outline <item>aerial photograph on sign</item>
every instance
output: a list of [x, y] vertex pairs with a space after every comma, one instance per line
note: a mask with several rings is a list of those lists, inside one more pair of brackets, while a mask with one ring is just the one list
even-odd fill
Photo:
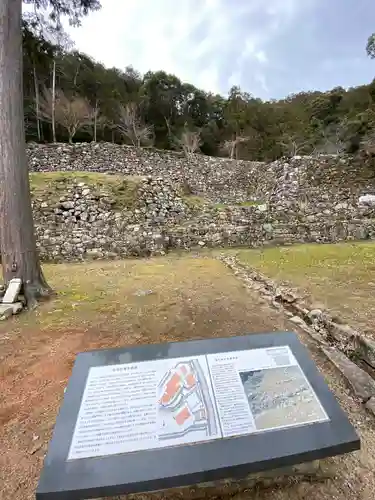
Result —
[[167, 440], [180, 438], [189, 434], [198, 432], [212, 438], [218, 434], [218, 426], [213, 397], [204, 372], [198, 359], [191, 360], [177, 363], [165, 373], [158, 385], [158, 391], [159, 397], [158, 402], [159, 440]]
[[240, 375], [257, 430], [268, 430], [285, 427], [301, 425], [328, 420], [327, 415], [301, 369], [298, 365], [240, 372]]

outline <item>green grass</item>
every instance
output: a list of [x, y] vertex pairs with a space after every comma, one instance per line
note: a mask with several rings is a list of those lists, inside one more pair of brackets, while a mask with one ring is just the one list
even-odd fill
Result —
[[338, 315], [342, 316], [353, 324], [366, 329], [371, 325], [375, 325], [375, 243], [349, 243], [322, 245], [315, 244], [287, 247], [279, 247], [260, 250], [239, 250], [236, 255], [243, 264], [255, 268], [264, 274], [275, 280], [298, 288], [310, 296], [313, 300], [331, 309]]
[[239, 204], [239, 206], [258, 206], [264, 204], [264, 202], [259, 200], [253, 200], [249, 201], [246, 201]]
[[67, 188], [75, 183], [84, 183], [95, 191], [100, 193], [104, 192], [114, 199], [115, 203], [113, 207], [117, 209], [127, 208], [131, 209], [135, 204], [137, 199], [140, 177], [132, 176], [110, 175], [100, 173], [80, 172], [72, 171], [74, 172], [50, 172], [30, 173], [30, 185], [32, 197], [36, 198], [41, 197], [46, 198], [47, 194], [49, 200], [56, 203], [65, 192]]

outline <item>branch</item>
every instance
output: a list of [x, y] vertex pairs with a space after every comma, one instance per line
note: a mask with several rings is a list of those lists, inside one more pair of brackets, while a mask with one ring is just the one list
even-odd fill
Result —
[[187, 124], [185, 124], [185, 129], [181, 136], [178, 140], [178, 142], [186, 157], [190, 156], [197, 151], [198, 151], [202, 143], [200, 135], [200, 131], [192, 131], [187, 129]]
[[116, 126], [120, 133], [129, 139], [134, 146], [138, 147], [145, 143], [152, 141], [153, 135], [153, 127], [145, 124], [140, 117], [137, 105], [134, 103], [130, 103], [125, 106], [120, 106], [119, 111], [119, 121]]

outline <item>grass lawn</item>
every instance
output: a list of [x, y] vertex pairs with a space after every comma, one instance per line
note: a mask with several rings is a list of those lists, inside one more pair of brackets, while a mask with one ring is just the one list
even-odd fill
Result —
[[375, 334], [375, 243], [344, 243], [343, 244], [321, 245], [314, 244], [297, 246], [272, 248], [261, 250], [239, 250], [238, 255], [241, 262], [257, 269], [269, 277], [296, 287], [312, 297], [315, 302], [327, 307], [354, 326]]
[[[30, 500], [35, 498], [35, 489], [61, 400], [76, 354], [81, 351], [98, 348], [184, 340], [276, 330], [293, 330], [292, 326], [281, 312], [273, 309], [255, 293], [245, 289], [242, 283], [219, 261], [209, 257], [200, 257], [172, 255], [164, 258], [78, 264], [49, 265], [44, 268], [48, 281], [58, 292], [57, 297], [36, 310], [0, 324], [0, 441], [2, 445], [0, 457], [0, 500]], [[348, 393], [347, 389], [327, 360], [311, 345], [312, 355], [335, 394], [357, 427], [365, 444], [362, 452], [334, 459], [332, 463], [337, 471], [335, 479], [321, 484], [312, 482], [294, 483], [265, 490], [247, 491], [235, 496], [223, 491], [213, 497], [219, 500], [305, 500], [310, 497], [319, 500], [371, 500], [375, 486], [375, 446], [374, 429], [367, 422], [364, 412]], [[178, 498], [172, 493], [158, 496], [140, 495], [139, 500]], [[189, 487], [177, 497], [191, 500]], [[302, 341], [308, 343], [307, 335], [299, 332]], [[250, 259], [260, 262], [255, 252]]]

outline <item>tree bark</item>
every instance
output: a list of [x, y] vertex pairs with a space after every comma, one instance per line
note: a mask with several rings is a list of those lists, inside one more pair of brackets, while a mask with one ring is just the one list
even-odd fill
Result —
[[52, 290], [47, 284], [43, 275], [39, 261], [34, 230], [26, 155], [23, 112], [21, 14], [22, 0], [0, 0], [0, 187], [0, 247], [4, 281], [8, 283], [11, 278], [21, 278], [23, 285], [23, 292], [30, 307], [34, 306], [38, 298], [49, 296]]
[[98, 105], [98, 100], [96, 99], [95, 103], [94, 120], [94, 128], [93, 141], [96, 142], [97, 142], [97, 123]]
[[232, 142], [230, 154], [230, 158], [232, 159], [234, 158], [235, 144], [236, 146], [235, 142]]
[[33, 75], [34, 79], [35, 99], [36, 112], [37, 128], [37, 132], [38, 140], [40, 143], [41, 139], [41, 132], [40, 121], [39, 100], [39, 88], [36, 70], [35, 61], [33, 63]]
[[56, 62], [54, 58], [53, 62], [52, 83], [52, 94], [51, 115], [52, 131], [53, 139], [54, 144], [56, 142], [56, 138], [55, 117], [55, 112], [56, 92]]

